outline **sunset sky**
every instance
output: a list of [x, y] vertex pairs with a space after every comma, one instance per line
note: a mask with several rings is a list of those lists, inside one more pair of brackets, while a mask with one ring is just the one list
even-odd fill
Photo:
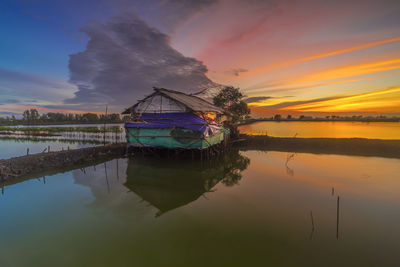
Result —
[[377, 114], [400, 115], [400, 1], [339, 1], [329, 1], [195, 0], [132, 0], [66, 1], [0, 0], [0, 116], [16, 115], [28, 108], [36, 108], [41, 112], [60, 111], [64, 112], [103, 111], [107, 104], [112, 112], [119, 112], [151, 92], [153, 85], [192, 93], [208, 87], [211, 92], [221, 85], [232, 85], [242, 89], [254, 114], [261, 116], [274, 114], [313, 115], [352, 114]]

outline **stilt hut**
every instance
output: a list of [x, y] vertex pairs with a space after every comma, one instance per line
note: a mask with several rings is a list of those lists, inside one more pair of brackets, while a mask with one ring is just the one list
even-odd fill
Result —
[[152, 147], [173, 149], [177, 148], [190, 149], [205, 149], [223, 143], [229, 136], [229, 129], [224, 128], [223, 123], [230, 119], [230, 115], [222, 109], [199, 97], [172, 90], [161, 88], [154, 88], [154, 92], [138, 102], [124, 111], [123, 114], [131, 114], [132, 121], [125, 124], [127, 142], [128, 146], [139, 147]]

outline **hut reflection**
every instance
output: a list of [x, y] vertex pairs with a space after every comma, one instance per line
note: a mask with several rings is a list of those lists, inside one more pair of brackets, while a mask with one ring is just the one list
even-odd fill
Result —
[[238, 151], [234, 151], [225, 155], [221, 158], [205, 163], [190, 160], [170, 159], [162, 159], [158, 160], [142, 158], [136, 158], [129, 160], [127, 171], [127, 179], [124, 185], [147, 202], [159, 210], [155, 216], [159, 216], [166, 212], [188, 204], [196, 200], [205, 193], [210, 192], [214, 186], [221, 182], [227, 186], [232, 186], [238, 183], [242, 177], [241, 172], [246, 169], [250, 162], [248, 158], [241, 155]]

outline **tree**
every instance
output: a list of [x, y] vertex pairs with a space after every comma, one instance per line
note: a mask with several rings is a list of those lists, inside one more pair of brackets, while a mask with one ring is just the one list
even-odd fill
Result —
[[277, 114], [274, 116], [274, 120], [279, 121], [281, 120], [281, 115], [279, 114]]
[[250, 114], [250, 110], [245, 102], [241, 99], [245, 96], [241, 93], [239, 88], [235, 88], [231, 86], [227, 86], [220, 91], [213, 99], [214, 105], [222, 108], [226, 110], [232, 114], [232, 122], [233, 124], [237, 122], [247, 115]]
[[38, 119], [39, 121], [40, 115], [36, 109], [31, 109], [30, 112], [30, 120], [33, 122], [37, 121]]
[[30, 110], [25, 110], [23, 113], [23, 120], [27, 122], [29, 122], [30, 118]]

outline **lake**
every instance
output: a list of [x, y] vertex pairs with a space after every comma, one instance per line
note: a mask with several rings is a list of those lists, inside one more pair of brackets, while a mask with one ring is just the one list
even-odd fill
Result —
[[6, 266], [399, 266], [398, 248], [400, 244], [400, 159], [260, 151], [233, 151], [224, 158], [210, 163], [150, 158], [116, 159], [95, 166], [3, 185], [0, 197], [0, 266]]
[[297, 121], [287, 122], [263, 121], [241, 126], [239, 128], [240, 132], [247, 134], [256, 135], [265, 134], [276, 137], [291, 137], [295, 136], [303, 138], [352, 138], [387, 139], [400, 139], [400, 122], [301, 122]]

